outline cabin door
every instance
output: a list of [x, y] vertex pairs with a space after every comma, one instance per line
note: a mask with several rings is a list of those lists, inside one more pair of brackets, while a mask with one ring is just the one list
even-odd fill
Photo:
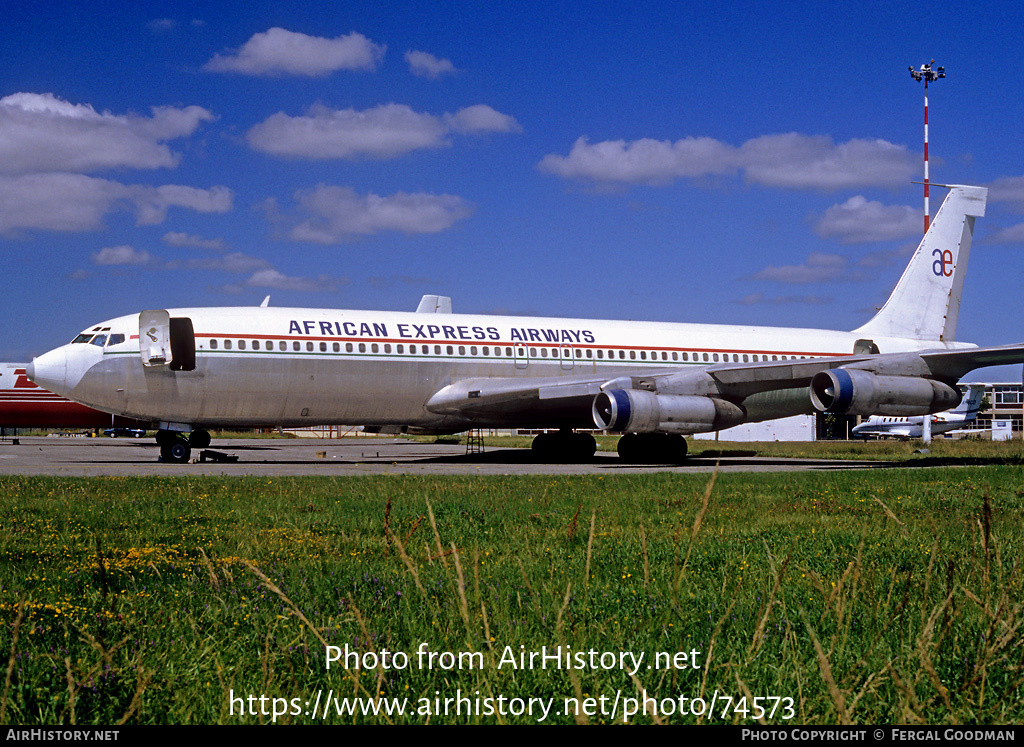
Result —
[[144, 366], [151, 367], [159, 366], [168, 364], [171, 359], [170, 332], [170, 320], [169, 313], [165, 310], [147, 310], [141, 312], [139, 318], [139, 335], [140, 355]]
[[527, 368], [529, 361], [529, 352], [527, 346], [521, 343], [515, 345], [513, 349], [514, 355], [515, 367], [521, 369]]
[[196, 356], [195, 351], [195, 336], [191, 319], [187, 317], [171, 318], [166, 310], [148, 310], [140, 313], [139, 328], [140, 355], [144, 366], [151, 367], [166, 365], [173, 371], [190, 371], [195, 369]]
[[562, 370], [571, 370], [574, 366], [574, 348], [569, 344], [562, 344], [559, 349], [560, 359], [560, 366]]

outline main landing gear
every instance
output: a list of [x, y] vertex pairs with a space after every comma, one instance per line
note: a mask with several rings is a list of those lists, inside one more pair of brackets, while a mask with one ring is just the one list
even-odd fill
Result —
[[590, 433], [574, 432], [569, 429], [563, 429], [556, 432], [547, 432], [539, 434], [534, 438], [531, 448], [533, 453], [541, 462], [567, 462], [574, 463], [591, 461], [597, 449], [596, 441]]
[[625, 462], [637, 464], [678, 464], [684, 462], [687, 452], [687, 443], [684, 437], [680, 435], [657, 433], [631, 433], [621, 436], [617, 446], [617, 451], [621, 459]]
[[161, 430], [157, 432], [156, 440], [161, 450], [160, 455], [164, 462], [184, 464], [189, 462], [192, 448], [203, 449], [210, 445], [211, 439], [209, 432], [197, 428], [187, 435], [183, 432], [166, 430]]
[[[686, 439], [680, 435], [657, 433], [628, 433], [619, 438], [617, 449], [620, 459], [624, 462], [634, 464], [679, 464], [685, 461], [688, 449]], [[531, 449], [538, 461], [576, 463], [591, 461], [596, 451], [596, 442], [592, 434], [564, 429], [556, 432], [546, 432], [535, 436]]]

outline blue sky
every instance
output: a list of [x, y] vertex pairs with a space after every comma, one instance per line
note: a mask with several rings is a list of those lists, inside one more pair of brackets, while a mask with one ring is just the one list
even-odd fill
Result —
[[[1024, 157], [1020, 140], [1024, 86], [1015, 67], [1024, 12], [1019, 3], [931, 4], [716, 3], [296, 2], [201, 2], [65, 3], [41, 1], [6, 8], [0, 66], [0, 265], [5, 287], [0, 360], [24, 360], [65, 342], [93, 322], [146, 308], [258, 304], [269, 293], [272, 305], [413, 310], [424, 292], [446, 294], [462, 312], [854, 328], [884, 301], [921, 232], [923, 107], [923, 88], [906, 70], [935, 58], [949, 76], [929, 86], [931, 180], [991, 186], [988, 216], [979, 221], [957, 336], [983, 345], [1024, 341], [1019, 305], [1024, 279]], [[945, 190], [932, 188], [933, 215]]]

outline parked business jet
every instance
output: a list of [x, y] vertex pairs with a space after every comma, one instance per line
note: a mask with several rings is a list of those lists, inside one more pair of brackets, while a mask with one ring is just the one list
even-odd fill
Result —
[[928, 416], [897, 417], [876, 415], [852, 428], [852, 434], [856, 437], [898, 438], [903, 440], [923, 437], [924, 417], [931, 417], [931, 434], [939, 434], [963, 427], [968, 423], [975, 420], [978, 414], [984, 394], [984, 387], [980, 385], [969, 385], [966, 393], [958, 406], [949, 411]]
[[815, 411], [856, 415], [924, 415], [947, 410], [961, 400], [957, 379], [977, 367], [1024, 361], [1024, 345], [982, 349], [954, 341], [963, 282], [976, 217], [985, 214], [986, 188], [954, 185], [888, 301], [868, 323], [851, 331], [451, 314], [444, 299], [425, 300], [418, 313], [259, 307], [149, 310], [89, 326], [70, 343], [34, 359], [27, 372], [33, 380], [59, 394], [109, 412], [158, 422], [162, 459], [186, 463], [192, 449], [209, 445], [209, 427], [325, 424], [362, 425], [446, 434], [480, 427], [516, 427], [558, 430], [536, 438], [533, 448], [545, 459], [587, 459], [595, 452], [594, 438], [573, 429], [594, 428], [623, 433], [617, 449], [625, 461], [677, 461], [686, 454], [684, 435]]

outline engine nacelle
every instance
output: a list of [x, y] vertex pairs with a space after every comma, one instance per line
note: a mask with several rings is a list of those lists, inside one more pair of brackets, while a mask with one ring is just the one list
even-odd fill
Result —
[[954, 407], [960, 402], [962, 395], [956, 388], [934, 380], [911, 376], [880, 376], [864, 370], [839, 368], [820, 372], [811, 379], [810, 393], [812, 404], [818, 410], [825, 413], [867, 416], [873, 415], [906, 416], [924, 415], [944, 411]]
[[713, 431], [739, 424], [745, 421], [745, 412], [741, 407], [724, 400], [703, 396], [658, 394], [644, 390], [626, 389], [611, 389], [600, 393], [595, 398], [592, 410], [595, 424], [599, 429], [632, 433], [656, 432], [678, 434], [686, 434]]

